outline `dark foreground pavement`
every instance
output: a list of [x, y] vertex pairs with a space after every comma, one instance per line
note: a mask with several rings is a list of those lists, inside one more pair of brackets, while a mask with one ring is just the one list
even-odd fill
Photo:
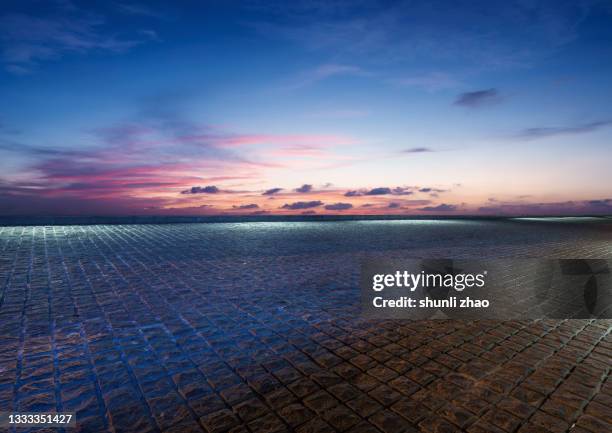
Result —
[[[391, 257], [456, 256], [612, 257], [609, 234], [564, 241], [554, 236], [516, 242], [460, 243], [455, 238], [413, 251], [406, 245], [358, 250], [339, 241], [330, 233], [314, 236], [294, 230], [293, 226], [179, 225], [0, 227], [0, 411], [72, 411], [77, 413], [78, 431], [181, 432], [203, 431], [300, 432], [346, 431], [355, 432], [592, 432], [612, 432], [612, 353], [611, 320], [580, 320], [521, 322], [477, 321], [367, 321], [360, 318], [357, 285], [359, 260], [366, 255]], [[316, 238], [319, 247], [302, 247]], [[256, 231], [277, 230], [261, 236]]]

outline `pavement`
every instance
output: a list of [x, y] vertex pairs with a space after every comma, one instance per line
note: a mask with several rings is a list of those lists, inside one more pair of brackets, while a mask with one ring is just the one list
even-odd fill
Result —
[[[77, 428], [64, 431], [109, 432], [418, 432], [556, 432], [593, 433], [612, 432], [612, 320], [475, 321], [457, 320], [366, 320], [359, 315], [358, 264], [364, 257], [469, 256], [545, 255], [552, 257], [612, 257], [609, 238], [561, 241], [453, 247], [446, 245], [415, 251], [405, 249], [333, 252], [333, 239], [320, 239], [332, 247], [318, 251], [289, 251], [280, 243], [267, 243], [239, 227], [221, 228], [212, 224], [0, 227], [0, 411], [41, 412], [76, 412]], [[296, 243], [305, 241], [291, 232]]]

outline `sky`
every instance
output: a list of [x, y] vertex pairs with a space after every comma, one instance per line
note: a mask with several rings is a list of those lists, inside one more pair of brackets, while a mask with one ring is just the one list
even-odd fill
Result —
[[0, 5], [0, 215], [231, 215], [270, 214], [551, 215], [612, 214], [612, 1], [460, 1], [291, 1], [97, 2], [4, 0]]

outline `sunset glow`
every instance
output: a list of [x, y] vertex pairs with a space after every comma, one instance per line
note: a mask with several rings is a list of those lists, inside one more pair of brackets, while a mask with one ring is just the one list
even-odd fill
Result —
[[435, 2], [341, 3], [282, 2], [264, 7], [256, 2], [211, 2], [194, 11], [170, 3], [127, 6], [106, 1], [87, 7], [52, 1], [42, 8], [11, 1], [3, 4], [0, 19], [1, 72], [0, 77], [0, 213], [4, 215], [231, 215], [270, 214], [543, 215], [610, 214], [612, 210], [612, 111], [611, 8], [604, 3], [549, 2], [531, 6], [520, 2], [504, 8], [486, 2], [454, 8], [452, 15]]

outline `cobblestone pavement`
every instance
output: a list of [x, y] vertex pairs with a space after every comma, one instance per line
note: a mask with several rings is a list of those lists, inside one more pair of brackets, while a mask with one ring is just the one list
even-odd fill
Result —
[[404, 257], [537, 256], [580, 258], [612, 258], [610, 227], [589, 231], [567, 226], [547, 227], [470, 225], [458, 235], [444, 225], [418, 229], [428, 231], [425, 238], [407, 226], [393, 223], [382, 228], [374, 223], [345, 229], [340, 223], [323, 223], [324, 229], [299, 224], [207, 224], [25, 227], [0, 227], [0, 411], [76, 411], [79, 431], [154, 432], [394, 432], [612, 432], [611, 321], [599, 320], [516, 322], [484, 321], [367, 321], [359, 317], [358, 264], [366, 256]]

